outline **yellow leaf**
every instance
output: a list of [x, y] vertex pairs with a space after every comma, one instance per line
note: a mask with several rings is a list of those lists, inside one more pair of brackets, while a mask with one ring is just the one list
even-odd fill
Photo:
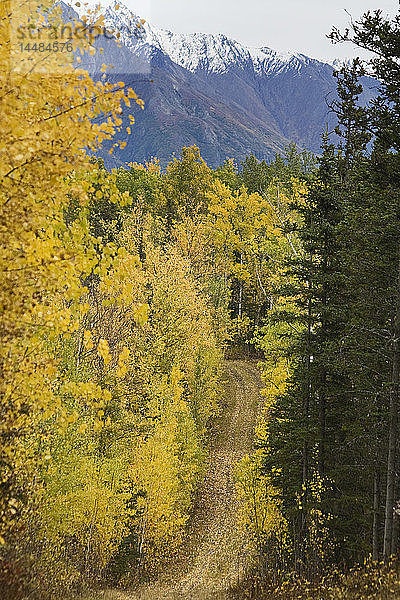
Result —
[[87, 330], [84, 333], [83, 342], [86, 349], [91, 350], [94, 346], [92, 335], [91, 331]]
[[111, 361], [111, 355], [110, 355], [108, 342], [104, 339], [100, 339], [97, 350], [98, 355], [102, 358], [103, 358], [105, 364], [108, 365]]
[[149, 305], [140, 303], [134, 307], [134, 318], [138, 325], [143, 326], [148, 321], [149, 313]]

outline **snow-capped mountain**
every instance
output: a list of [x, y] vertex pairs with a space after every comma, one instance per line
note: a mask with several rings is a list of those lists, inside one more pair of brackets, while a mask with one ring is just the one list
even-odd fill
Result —
[[[142, 21], [124, 5], [115, 3], [104, 11], [104, 22], [108, 32], [119, 33], [119, 39], [98, 39], [96, 45], [103, 48], [103, 54], [86, 57], [86, 66], [95, 78], [104, 77], [101, 67], [103, 63], [111, 65], [106, 76], [111, 80], [123, 80], [134, 88], [145, 103], [145, 111], [137, 111], [135, 125], [131, 136], [127, 136], [125, 149], [115, 153], [111, 159], [105, 147], [104, 158], [109, 167], [133, 161], [143, 162], [156, 155], [164, 165], [174, 153], [179, 153], [183, 146], [197, 144], [204, 158], [212, 165], [222, 164], [225, 158], [232, 157], [239, 162], [252, 152], [259, 158], [269, 159], [292, 141], [305, 148], [318, 153], [322, 132], [328, 127], [332, 131], [334, 127], [334, 117], [327, 106], [335, 97], [336, 82], [333, 76], [333, 66], [299, 54], [279, 53], [266, 47], [256, 49], [247, 47], [221, 34], [179, 34], [156, 28]], [[366, 87], [363, 102], [374, 94], [375, 81], [372, 86], [365, 79]]]
[[294, 54], [278, 52], [266, 47], [258, 48], [247, 47], [221, 34], [214, 35], [201, 33], [181, 34], [153, 27], [148, 23], [144, 22], [124, 5], [115, 2], [105, 10], [105, 25], [114, 31], [120, 32], [122, 41], [126, 47], [139, 54], [150, 57], [156, 48], [165, 54], [176, 64], [194, 73], [199, 70], [207, 72], [220, 74], [225, 73], [232, 67], [244, 69], [251, 68], [256, 72], [267, 76], [287, 70], [300, 70], [304, 64], [312, 60], [301, 54]]

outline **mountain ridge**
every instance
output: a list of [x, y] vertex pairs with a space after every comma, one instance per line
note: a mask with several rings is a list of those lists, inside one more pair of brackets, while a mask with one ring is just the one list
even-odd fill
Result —
[[175, 33], [166, 29], [154, 27], [149, 23], [141, 24], [141, 18], [131, 11], [124, 5], [114, 2], [114, 6], [120, 6], [117, 10], [111, 5], [106, 8], [104, 15], [105, 25], [120, 32], [122, 41], [136, 52], [146, 45], [156, 47], [165, 53], [176, 64], [192, 72], [201, 69], [211, 72], [219, 73], [226, 72], [231, 65], [242, 66], [252, 63], [255, 70], [267, 74], [284, 69], [290, 63], [297, 63], [297, 67], [301, 66], [302, 62], [313, 60], [300, 53], [278, 52], [265, 46], [253, 48], [228, 37], [224, 33], [214, 34], [198, 32], [186, 34]]
[[[336, 123], [328, 105], [336, 96], [336, 82], [333, 76], [334, 66], [298, 53], [279, 53], [265, 46], [261, 48], [250, 48], [222, 34], [178, 34], [153, 27], [148, 23], [142, 24], [140, 18], [123, 5], [115, 3], [104, 11], [104, 24], [108, 30], [120, 33], [119, 43], [116, 39], [96, 39], [96, 48], [103, 48], [103, 55], [85, 58], [88, 70], [95, 79], [104, 77], [101, 67], [103, 63], [113, 66], [108, 70], [107, 78], [112, 81], [123, 80], [134, 89], [145, 102], [145, 110], [135, 112], [136, 122], [131, 136], [126, 136], [126, 149], [117, 149], [111, 158], [106, 143], [102, 155], [108, 168], [133, 162], [144, 162], [157, 155], [163, 167], [183, 146], [197, 145], [206, 161], [212, 166], [221, 165], [226, 158], [234, 158], [238, 163], [251, 153], [259, 159], [269, 160], [293, 141], [300, 147], [318, 153], [322, 131], [333, 131]], [[364, 78], [366, 86], [362, 99], [364, 105], [374, 94], [368, 80]], [[123, 121], [128, 125], [128, 116], [123, 115]]]

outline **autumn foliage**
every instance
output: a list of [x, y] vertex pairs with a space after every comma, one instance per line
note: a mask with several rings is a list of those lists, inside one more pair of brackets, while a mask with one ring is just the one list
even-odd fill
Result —
[[[264, 386], [262, 411], [255, 431], [256, 449], [236, 464], [235, 477], [239, 511], [238, 528], [245, 528], [253, 561], [247, 592], [279, 598], [378, 597], [376, 580], [397, 591], [396, 566], [376, 564], [317, 581], [322, 571], [341, 559], [350, 563], [383, 546], [386, 560], [391, 539], [398, 543], [398, 514], [392, 510], [395, 488], [387, 501], [384, 536], [381, 497], [384, 489], [386, 428], [396, 434], [398, 383], [392, 381], [386, 353], [399, 357], [398, 338], [386, 328], [399, 326], [393, 311], [398, 250], [398, 186], [393, 175], [389, 189], [382, 180], [397, 167], [393, 129], [379, 129], [390, 114], [373, 113], [376, 131], [394, 142], [387, 147], [382, 139], [367, 161], [365, 136], [357, 128], [367, 114], [351, 105], [346, 138], [338, 151], [325, 140], [319, 166], [310, 154], [291, 145], [270, 164], [250, 156], [239, 168], [232, 159], [213, 171], [202, 158], [198, 148], [186, 147], [163, 170], [156, 157], [142, 165], [131, 163], [109, 172], [96, 154], [104, 141], [118, 145], [123, 112], [130, 115], [128, 133], [134, 135], [133, 109], [143, 109], [143, 102], [122, 82], [93, 81], [78, 65], [80, 56], [95, 52], [91, 34], [74, 41], [63, 62], [51, 54], [16, 62], [18, 49], [13, 42], [13, 29], [25, 16], [23, 4], [2, 2], [0, 18], [0, 374], [0, 595], [8, 599], [64, 597], [97, 585], [130, 585], [157, 574], [165, 562], [178, 554], [207, 462], [210, 424], [221, 408], [223, 358], [238, 353], [259, 358]], [[32, 3], [29, 17], [36, 28], [62, 22], [58, 8]], [[393, 475], [396, 454], [394, 444], [386, 472]], [[373, 524], [373, 543], [361, 539]], [[358, 254], [366, 258], [359, 269]], [[357, 473], [359, 489], [352, 488]]]

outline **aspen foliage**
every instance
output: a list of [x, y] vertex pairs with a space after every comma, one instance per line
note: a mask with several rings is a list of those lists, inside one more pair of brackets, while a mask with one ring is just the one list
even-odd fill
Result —
[[[82, 331], [82, 322], [89, 311], [87, 279], [94, 273], [105, 273], [115, 258], [115, 249], [92, 236], [87, 217], [87, 209], [93, 191], [90, 176], [83, 177], [90, 167], [85, 149], [96, 150], [105, 139], [111, 139], [118, 130], [122, 105], [128, 109], [132, 99], [141, 103], [132, 90], [120, 85], [94, 82], [84, 70], [72, 69], [67, 57], [65, 65], [56, 61], [53, 55], [40, 54], [16, 65], [12, 31], [29, 18], [31, 27], [59, 26], [61, 16], [58, 10], [47, 11], [49, 5], [29, 3], [29, 14], [17, 3], [3, 2], [0, 17], [0, 117], [2, 130], [0, 188], [1, 222], [0, 241], [2, 321], [0, 343], [1, 382], [1, 484], [0, 495], [1, 589], [10, 599], [26, 585], [39, 590], [45, 576], [45, 564], [59, 555], [52, 568], [70, 577], [66, 555], [73, 554], [73, 544], [88, 545], [81, 562], [88, 571], [88, 557], [96, 536], [103, 539], [97, 545], [100, 569], [105, 560], [105, 548], [114, 528], [102, 518], [102, 534], [94, 533], [93, 513], [106, 513], [109, 507], [100, 469], [80, 451], [72, 452], [69, 474], [76, 482], [69, 491], [56, 483], [62, 480], [57, 458], [69, 448], [83, 447], [87, 440], [89, 452], [93, 452], [93, 435], [105, 427], [104, 408], [110, 400], [110, 393], [103, 381], [96, 382], [86, 373], [84, 378], [80, 377], [82, 348], [97, 352], [97, 359], [107, 367], [112, 360], [107, 340], [92, 341], [90, 330]], [[72, 196], [81, 208], [79, 218], [69, 222], [63, 218]], [[77, 339], [79, 351], [72, 358], [74, 369], [65, 369], [62, 364]], [[83, 37], [71, 41], [74, 51], [90, 49], [91, 39]], [[54, 541], [64, 535], [75, 540], [68, 551]], [[125, 201], [110, 180], [109, 187], [115, 203]], [[71, 432], [77, 429], [80, 435], [71, 441]], [[116, 502], [111, 510], [114, 516], [119, 513]], [[60, 576], [59, 586], [69, 582]]]
[[238, 497], [241, 505], [240, 516], [241, 522], [251, 534], [251, 538], [259, 554], [268, 554], [270, 559], [274, 561], [273, 568], [284, 568], [286, 555], [289, 550], [288, 527], [282, 512], [282, 497], [278, 489], [274, 487], [269, 477], [263, 473], [262, 464], [262, 454], [259, 450], [252, 456], [246, 455], [236, 467], [235, 475]]
[[[70, 226], [65, 225], [63, 213], [72, 192], [83, 207], [87, 202], [91, 184], [70, 176], [87, 168], [86, 147], [93, 151], [106, 139], [111, 138], [117, 131], [122, 102], [129, 104], [133, 91], [114, 85], [92, 81], [85, 71], [69, 69], [69, 65], [53, 64], [53, 56], [39, 56], [16, 67], [12, 33], [16, 26], [26, 21], [27, 13], [18, 3], [4, 2], [2, 6], [0, 29], [1, 102], [0, 117], [2, 134], [0, 187], [1, 203], [1, 292], [2, 320], [0, 348], [2, 398], [1, 411], [2, 492], [1, 497], [1, 542], [6, 540], [9, 529], [24, 509], [24, 495], [31, 495], [32, 478], [40, 456], [41, 436], [37, 426], [41, 418], [57, 412], [57, 401], [54, 393], [57, 376], [57, 363], [49, 347], [59, 335], [71, 335], [79, 325], [80, 298], [86, 292], [81, 280], [96, 267], [98, 260], [93, 237], [89, 233], [84, 211], [79, 221]], [[30, 3], [31, 26], [42, 28], [48, 5]], [[53, 11], [46, 16], [56, 27], [60, 22], [60, 13]], [[83, 35], [78, 44], [83, 51], [90, 43]]]

